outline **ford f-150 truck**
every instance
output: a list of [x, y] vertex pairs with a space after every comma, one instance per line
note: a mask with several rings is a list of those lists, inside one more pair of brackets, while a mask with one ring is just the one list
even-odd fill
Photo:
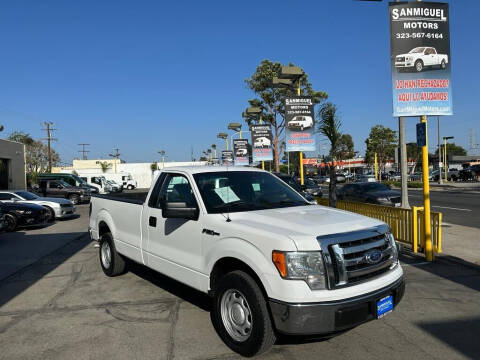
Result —
[[448, 55], [437, 54], [436, 49], [431, 47], [419, 47], [412, 49], [409, 53], [397, 55], [395, 59], [395, 66], [399, 71], [410, 68], [416, 70], [414, 71], [421, 72], [425, 67], [432, 66], [438, 66], [442, 69], [445, 69], [448, 62]]
[[404, 294], [404, 280], [393, 235], [387, 225], [377, 220], [332, 208], [309, 204], [299, 193], [272, 174], [258, 169], [204, 166], [168, 168], [157, 175], [145, 200], [121, 198], [117, 196], [95, 195], [91, 201], [89, 229], [91, 238], [99, 242], [99, 255], [101, 267], [107, 276], [115, 276], [125, 272], [127, 258], [153, 269], [209, 295], [213, 298], [211, 318], [216, 331], [228, 347], [245, 356], [252, 356], [268, 349], [275, 341], [278, 334], [296, 335], [331, 334], [352, 328], [364, 322], [382, 317], [397, 306]]

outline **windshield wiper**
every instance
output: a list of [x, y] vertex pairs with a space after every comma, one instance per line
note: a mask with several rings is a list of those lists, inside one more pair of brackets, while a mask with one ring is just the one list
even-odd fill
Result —
[[221, 204], [213, 207], [213, 209], [218, 209], [235, 208], [247, 206], [252, 207], [253, 207], [256, 205], [253, 203], [240, 200], [234, 202]]

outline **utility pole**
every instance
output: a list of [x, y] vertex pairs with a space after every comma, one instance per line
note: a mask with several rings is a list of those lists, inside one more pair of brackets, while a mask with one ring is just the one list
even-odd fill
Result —
[[91, 144], [81, 143], [77, 145], [82, 146], [82, 150], [77, 151], [81, 153], [82, 153], [82, 160], [87, 160], [87, 156], [86, 154], [91, 151], [89, 151], [85, 149], [85, 147], [90, 145]]
[[58, 139], [51, 137], [51, 133], [57, 129], [53, 128], [52, 129], [53, 123], [51, 122], [44, 122], [45, 128], [41, 130], [46, 130], [47, 134], [47, 138], [42, 139], [47, 141], [48, 164], [47, 172], [51, 173], [52, 166], [51, 147], [51, 143], [52, 141], [56, 141]]
[[117, 161], [117, 160], [120, 156], [119, 149], [117, 148], [113, 149], [115, 150], [114, 153], [110, 154], [109, 155], [109, 156], [114, 158], [114, 173], [117, 173], [117, 167], [116, 169]]

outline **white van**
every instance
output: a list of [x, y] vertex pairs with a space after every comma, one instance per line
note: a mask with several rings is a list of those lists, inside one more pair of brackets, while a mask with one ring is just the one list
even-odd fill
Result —
[[133, 178], [131, 174], [127, 172], [121, 172], [117, 173], [107, 173], [101, 174], [108, 180], [112, 180], [118, 184], [122, 185], [123, 189], [127, 189], [131, 190], [136, 188], [137, 187], [137, 183]]
[[266, 137], [260, 137], [256, 139], [254, 143], [254, 148], [260, 148], [267, 147], [271, 146], [271, 140]]
[[305, 129], [313, 127], [313, 120], [311, 116], [296, 116], [286, 124], [289, 129], [299, 129], [303, 131]]
[[103, 175], [97, 174], [85, 174], [79, 173], [78, 175], [82, 180], [86, 181], [88, 185], [92, 186], [98, 189], [99, 194], [106, 194], [112, 192], [111, 185], [108, 184], [107, 181]]

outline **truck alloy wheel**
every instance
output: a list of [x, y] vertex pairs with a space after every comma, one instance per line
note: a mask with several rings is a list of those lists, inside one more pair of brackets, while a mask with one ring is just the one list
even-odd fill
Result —
[[112, 277], [120, 275], [124, 273], [126, 269], [126, 263], [124, 258], [116, 251], [112, 235], [109, 233], [104, 233], [100, 241], [99, 256], [102, 269], [107, 276]]
[[445, 69], [446, 68], [446, 64], [445, 60], [442, 60], [441, 65], [441, 69]]
[[423, 62], [421, 60], [417, 60], [417, 62], [415, 64], [415, 68], [417, 72], [421, 72], [423, 69]]
[[226, 345], [234, 351], [244, 356], [251, 356], [259, 354], [269, 349], [274, 343], [276, 339], [265, 298], [262, 292], [254, 279], [245, 272], [237, 270], [224, 275], [220, 280], [214, 291], [214, 304], [211, 314], [212, 322], [217, 332]]

